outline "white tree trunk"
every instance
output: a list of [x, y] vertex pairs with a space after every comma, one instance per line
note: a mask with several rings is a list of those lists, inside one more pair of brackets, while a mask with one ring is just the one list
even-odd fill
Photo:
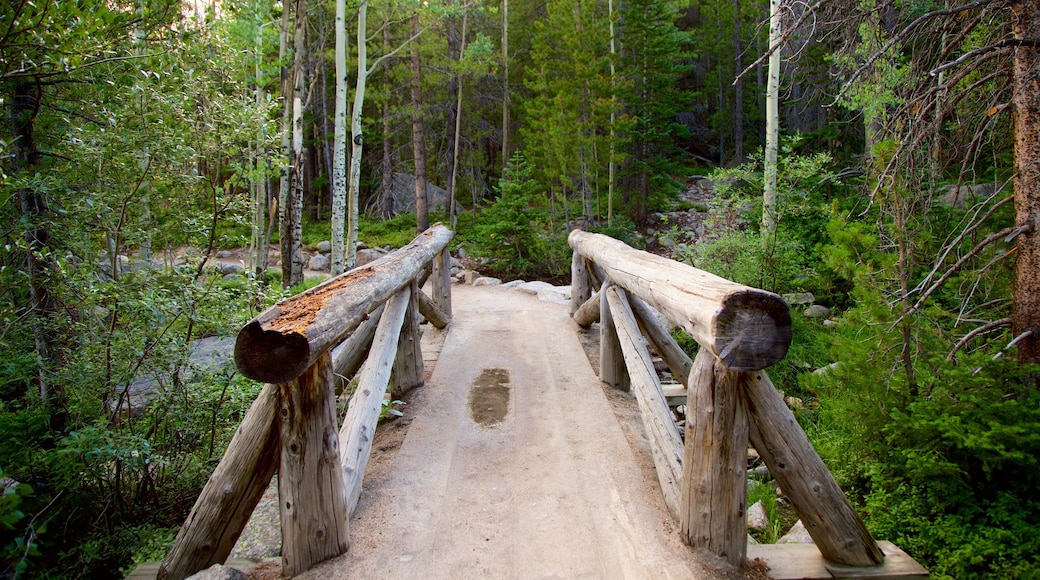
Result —
[[288, 210], [290, 243], [290, 264], [283, 264], [283, 272], [286, 267], [290, 267], [289, 286], [294, 286], [303, 283], [302, 231], [302, 210], [304, 191], [305, 150], [304, 145], [304, 115], [306, 83], [306, 0], [297, 0], [294, 42], [294, 75], [292, 133], [292, 155], [293, 159], [290, 178], [290, 197]]
[[349, 182], [348, 209], [348, 226], [346, 256], [346, 270], [355, 267], [358, 235], [358, 205], [360, 172], [363, 144], [361, 123], [368, 71], [367, 66], [367, 0], [363, 0], [358, 9], [357, 48], [357, 77], [351, 121], [351, 131], [352, 147]]
[[777, 157], [779, 130], [778, 119], [780, 49], [777, 45], [780, 34], [780, 23], [779, 0], [770, 0], [770, 14], [769, 45], [772, 52], [769, 58], [766, 99], [766, 140], [764, 166], [764, 188], [763, 197], [762, 240], [765, 247], [771, 246], [775, 236], [777, 216], [776, 212], [777, 196]]
[[[289, 175], [292, 163], [291, 132], [290, 127], [292, 116], [291, 86], [289, 82], [289, 76], [291, 69], [283, 64], [281, 70], [282, 111], [281, 136], [281, 144], [282, 156], [278, 205], [279, 235], [280, 256], [282, 269], [282, 285], [286, 288], [290, 286], [289, 282], [291, 269], [291, 246], [289, 200]], [[290, 10], [283, 9], [280, 33], [279, 54], [279, 60], [284, 64], [288, 50], [289, 18]]]
[[502, 38], [503, 89], [502, 164], [503, 172], [509, 160], [509, 126], [510, 122], [509, 73], [508, 40], [508, 0], [502, 0], [502, 23], [503, 27]]
[[346, 151], [347, 129], [346, 111], [347, 107], [346, 49], [347, 41], [345, 13], [345, 0], [336, 0], [335, 35], [336, 39], [335, 54], [336, 84], [336, 94], [334, 120], [334, 148], [332, 168], [333, 188], [332, 194], [331, 239], [331, 271], [334, 276], [345, 271], [344, 228], [346, 216], [347, 186]]

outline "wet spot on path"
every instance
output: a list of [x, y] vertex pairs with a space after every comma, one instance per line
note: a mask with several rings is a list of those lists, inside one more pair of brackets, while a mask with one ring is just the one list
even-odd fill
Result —
[[508, 411], [510, 394], [508, 370], [503, 369], [484, 369], [480, 376], [472, 383], [470, 394], [470, 409], [473, 420], [478, 424], [484, 427], [490, 427], [501, 422], [505, 417]]

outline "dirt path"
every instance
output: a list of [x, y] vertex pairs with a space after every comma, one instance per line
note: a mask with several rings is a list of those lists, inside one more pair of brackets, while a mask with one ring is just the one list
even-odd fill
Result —
[[455, 318], [429, 382], [410, 399], [408, 433], [387, 470], [367, 476], [356, 516], [351, 520], [350, 552], [305, 574], [301, 578], [574, 578], [721, 578], [742, 576], [705, 554], [683, 546], [654, 481], [627, 439], [586, 357], [565, 306], [540, 302], [536, 298], [504, 287], [453, 287]]

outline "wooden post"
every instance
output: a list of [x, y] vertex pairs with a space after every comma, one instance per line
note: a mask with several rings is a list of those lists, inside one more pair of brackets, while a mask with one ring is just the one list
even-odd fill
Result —
[[630, 380], [607, 299], [606, 291], [610, 284], [609, 281], [605, 281], [599, 293], [600, 299], [600, 380], [611, 386], [625, 391], [629, 390]]
[[682, 499], [680, 526], [684, 541], [696, 548], [705, 548], [736, 566], [744, 565], [746, 557], [747, 534], [746, 515], [746, 466], [748, 439], [748, 424], [738, 389], [738, 373], [728, 369], [707, 350], [702, 348], [696, 358], [690, 377], [686, 416], [685, 454], [683, 464]]
[[667, 507], [678, 520], [680, 507], [680, 485], [682, 478], [683, 442], [670, 411], [651, 358], [623, 290], [615, 286], [607, 289], [607, 296], [613, 321], [639, 407], [645, 430], [649, 440], [658, 478]]
[[571, 316], [580, 327], [587, 328], [600, 319], [600, 298], [598, 290], [592, 294], [584, 303], [580, 305]]
[[584, 260], [580, 253], [576, 251], [572, 253], [571, 278], [571, 314], [573, 316], [580, 306], [590, 298], [592, 291]]
[[875, 566], [883, 563], [884, 555], [853, 508], [764, 371], [741, 373], [740, 380], [744, 401], [750, 420], [750, 437], [752, 443], [776, 480], [824, 557], [837, 564], [860, 567]]
[[[433, 303], [445, 319], [445, 326], [452, 316], [451, 289], [451, 256], [446, 246], [433, 260], [431, 297]], [[444, 328], [444, 326], [437, 326], [437, 328]]]
[[339, 436], [345, 484], [347, 512], [348, 518], [353, 514], [360, 496], [364, 474], [369, 458], [375, 431], [393, 365], [398, 349], [398, 342], [409, 301], [410, 291], [403, 288], [388, 302], [384, 316], [380, 321], [374, 337], [370, 355], [359, 378], [357, 389], [351, 399]]
[[673, 323], [685, 329], [698, 343], [721, 359], [732, 370], [755, 370], [764, 368], [781, 360], [788, 350], [792, 336], [790, 309], [781, 297], [773, 293], [747, 287], [681, 263], [635, 249], [606, 236], [574, 230], [569, 235], [570, 247], [601, 268], [613, 283], [653, 305]]
[[411, 389], [422, 386], [425, 380], [421, 346], [421, 331], [419, 325], [419, 315], [417, 294], [419, 293], [417, 282], [413, 282], [407, 307], [400, 334], [396, 356], [391, 375], [390, 389], [392, 398], [398, 398]]
[[277, 467], [279, 432], [274, 426], [278, 402], [278, 386], [266, 384], [244, 417], [222, 458], [197, 499], [186, 521], [179, 531], [172, 547], [159, 568], [157, 579], [180, 580], [226, 560], [267, 487]]
[[279, 429], [282, 443], [278, 482], [282, 537], [282, 565], [284, 574], [291, 577], [306, 571], [316, 564], [346, 552], [349, 545], [348, 523], [340, 458], [331, 358], [327, 351], [317, 358], [314, 365], [297, 379], [280, 385]]
[[642, 300], [633, 296], [628, 299], [631, 307], [646, 335], [669, 368], [675, 378], [686, 385], [694, 362], [689, 357], [665, 328], [661, 326], [651, 307]]
[[305, 292], [277, 304], [249, 322], [238, 334], [234, 354], [236, 366], [243, 375], [256, 380], [274, 383], [284, 383], [302, 374], [317, 358], [342, 340], [379, 304], [384, 303], [401, 288], [410, 284], [427, 264], [446, 247], [453, 234], [443, 225], [437, 224], [421, 234], [405, 247], [363, 266], [349, 271]]

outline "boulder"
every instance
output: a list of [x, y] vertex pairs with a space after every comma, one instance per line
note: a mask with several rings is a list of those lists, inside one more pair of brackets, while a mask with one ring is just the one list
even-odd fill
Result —
[[521, 280], [514, 280], [503, 284], [503, 287], [508, 288], [516, 288], [526, 283], [525, 281]]
[[995, 184], [991, 183], [976, 184], [956, 186], [950, 186], [936, 201], [937, 203], [958, 209], [963, 209], [987, 198], [997, 192]]
[[761, 501], [758, 501], [748, 508], [746, 513], [747, 521], [747, 526], [752, 529], [760, 530], [768, 528], [770, 524], [767, 512]]
[[330, 259], [328, 257], [321, 254], [315, 254], [308, 262], [308, 269], [316, 271], [325, 271], [329, 270], [331, 263]]
[[[392, 177], [390, 191], [390, 208], [393, 213], [408, 212], [414, 212], [416, 188], [414, 176], [406, 173], [396, 172]], [[447, 206], [447, 191], [427, 181], [426, 188], [427, 206], [429, 210], [445, 210]], [[385, 195], [381, 191], [380, 196]]]
[[569, 298], [562, 295], [554, 289], [543, 289], [537, 293], [539, 301], [540, 301], [564, 305], [568, 305], [570, 302]]
[[239, 274], [244, 271], [244, 267], [240, 264], [232, 263], [218, 263], [218, 268], [221, 273], [225, 275], [234, 275]]
[[533, 295], [538, 295], [543, 290], [555, 288], [553, 285], [542, 281], [532, 281], [530, 282], [526, 282], [517, 286], [517, 289], [523, 292]]
[[478, 278], [473, 282], [472, 286], [495, 286], [503, 284], [500, 279], [492, 277], [482, 277], [484, 276]]
[[798, 520], [792, 528], [782, 537], [776, 542], [779, 544], [789, 544], [793, 543], [802, 544], [813, 544], [814, 542], [801, 520]]
[[228, 259], [233, 257], [233, 252], [226, 250], [221, 250], [216, 252], [216, 258], [221, 259]]
[[248, 580], [248, 576], [242, 571], [232, 567], [217, 564], [207, 569], [188, 577], [188, 580]]
[[821, 305], [813, 304], [805, 310], [804, 314], [807, 318], [816, 319], [827, 319], [830, 315], [830, 311], [828, 308]]
[[331, 241], [324, 240], [319, 242], [316, 246], [316, 251], [323, 253], [327, 253], [331, 252]]
[[379, 248], [365, 248], [357, 251], [355, 266], [363, 266], [387, 254], [387, 252]]

